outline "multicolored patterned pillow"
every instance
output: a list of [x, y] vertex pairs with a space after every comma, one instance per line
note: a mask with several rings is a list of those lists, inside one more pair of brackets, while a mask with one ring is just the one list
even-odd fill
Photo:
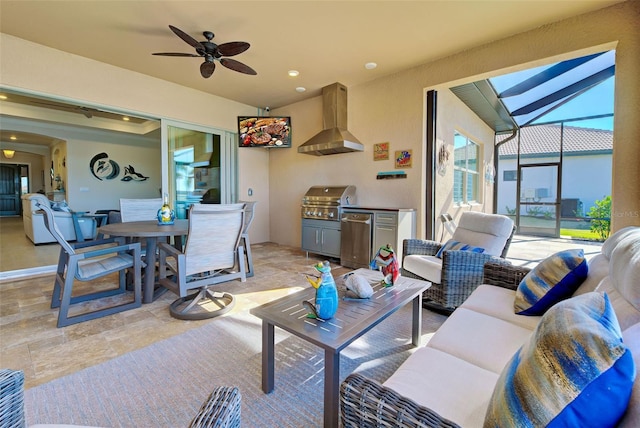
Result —
[[542, 315], [553, 305], [572, 296], [582, 282], [586, 279], [588, 272], [588, 265], [582, 249], [573, 249], [559, 252], [552, 255], [541, 262], [526, 275], [520, 283], [517, 289], [514, 304], [515, 313], [522, 315]]
[[606, 294], [591, 292], [558, 303], [545, 314], [528, 342], [519, 349], [502, 372], [495, 387], [485, 418], [484, 427], [566, 426], [581, 427], [614, 427], [625, 412], [630, 398], [636, 373], [634, 362], [630, 350], [624, 345], [618, 321]]
[[436, 254], [436, 257], [441, 258], [444, 251], [456, 250], [465, 251], [469, 251], [477, 253], [484, 253], [484, 248], [477, 247], [466, 244], [452, 239], [448, 241], [440, 248]]

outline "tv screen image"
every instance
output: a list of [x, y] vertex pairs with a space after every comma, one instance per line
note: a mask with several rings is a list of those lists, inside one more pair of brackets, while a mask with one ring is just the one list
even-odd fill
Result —
[[253, 147], [284, 148], [291, 147], [291, 117], [279, 117], [243, 116], [238, 118], [239, 147]]

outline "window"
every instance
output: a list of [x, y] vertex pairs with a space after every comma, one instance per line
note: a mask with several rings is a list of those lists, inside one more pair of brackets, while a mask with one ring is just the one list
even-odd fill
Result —
[[503, 171], [503, 181], [517, 181], [517, 171], [515, 170], [507, 170]]
[[479, 155], [480, 151], [478, 145], [462, 134], [455, 132], [454, 137], [454, 177], [453, 200], [457, 204], [470, 203], [478, 201], [479, 191]]

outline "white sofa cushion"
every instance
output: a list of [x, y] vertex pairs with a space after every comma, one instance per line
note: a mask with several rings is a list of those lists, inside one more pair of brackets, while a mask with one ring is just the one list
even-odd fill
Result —
[[439, 350], [427, 346], [416, 350], [384, 384], [384, 385], [424, 406], [428, 407], [442, 416], [466, 428], [482, 427], [483, 422], [492, 392], [498, 378], [498, 374], [488, 371]]
[[[636, 368], [640, 368], [640, 323], [637, 323], [626, 329], [622, 333], [624, 342], [633, 355]], [[640, 412], [636, 411], [627, 411], [617, 427], [619, 428], [635, 428], [640, 427]], [[628, 409], [640, 409], [640, 381], [636, 380], [634, 383], [633, 389], [630, 401], [628, 405]]]
[[640, 311], [640, 234], [634, 236], [630, 236], [620, 241], [611, 253], [610, 262], [610, 276], [612, 284], [616, 289], [631, 305]]
[[494, 214], [487, 214], [479, 212], [465, 212], [461, 217], [458, 225], [451, 239], [484, 249], [484, 253], [495, 256], [500, 256], [513, 229], [513, 221], [509, 218], [505, 216]]
[[632, 226], [628, 226], [617, 231], [612, 234], [606, 239], [601, 248], [601, 252], [607, 259], [611, 260], [611, 254], [620, 242], [631, 236], [635, 236], [635, 240], [640, 240], [640, 227]]
[[609, 260], [602, 254], [597, 254], [588, 261], [588, 273], [587, 277], [573, 294], [573, 296], [584, 294], [588, 292], [595, 291], [603, 278], [609, 274]]
[[640, 322], [640, 312], [628, 302], [614, 286], [609, 275], [601, 281], [601, 283], [596, 291], [602, 292], [607, 294], [618, 319], [621, 329], [623, 330], [635, 324]]
[[516, 291], [491, 285], [481, 284], [460, 307], [471, 310], [494, 317], [533, 331], [539, 322], [540, 316], [526, 316], [514, 314], [513, 307]]
[[499, 374], [513, 355], [529, 338], [532, 332], [530, 329], [521, 327], [491, 316], [460, 307], [447, 319], [430, 340], [427, 346], [443, 351], [486, 370]]
[[403, 268], [406, 270], [427, 280], [437, 284], [441, 284], [442, 270], [442, 259], [435, 256], [423, 255], [411, 255], [403, 257]]

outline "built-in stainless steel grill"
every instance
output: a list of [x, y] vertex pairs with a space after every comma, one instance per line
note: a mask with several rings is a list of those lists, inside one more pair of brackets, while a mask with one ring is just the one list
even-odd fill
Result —
[[356, 202], [355, 186], [348, 185], [346, 186], [312, 186], [305, 194], [302, 200], [301, 213], [303, 219], [308, 219], [327, 220], [339, 222], [343, 207], [354, 206]]

